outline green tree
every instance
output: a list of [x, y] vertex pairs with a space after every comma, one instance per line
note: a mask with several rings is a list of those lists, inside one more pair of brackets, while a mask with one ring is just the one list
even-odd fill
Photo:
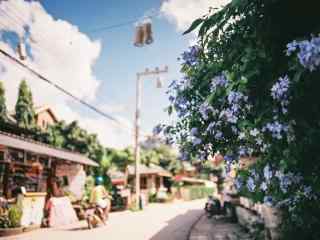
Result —
[[2, 82], [0, 80], [0, 121], [5, 121], [7, 118], [7, 110], [6, 106], [5, 91], [4, 87]]
[[21, 127], [30, 129], [35, 127], [35, 113], [32, 96], [31, 90], [29, 88], [25, 80], [22, 80], [19, 87], [18, 99], [15, 108], [17, 124]]

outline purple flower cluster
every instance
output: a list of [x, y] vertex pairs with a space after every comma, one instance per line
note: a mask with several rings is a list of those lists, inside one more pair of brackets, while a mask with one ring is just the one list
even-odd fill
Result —
[[221, 111], [219, 117], [221, 118], [225, 117], [227, 121], [227, 122], [236, 124], [238, 120], [237, 112], [230, 110], [232, 109], [227, 108], [227, 109]]
[[262, 129], [263, 132], [268, 131], [272, 134], [272, 137], [278, 139], [282, 139], [282, 133], [287, 133], [289, 129], [289, 127], [287, 125], [279, 123], [278, 121], [273, 121], [275, 122], [267, 123]]
[[298, 50], [297, 54], [300, 64], [311, 71], [314, 71], [320, 64], [320, 37], [312, 37], [311, 41], [306, 40], [297, 42], [298, 41], [294, 41], [292, 42], [287, 44], [287, 55], [289, 56], [291, 55]]
[[256, 185], [254, 179], [251, 177], [249, 177], [247, 181], [247, 187], [250, 192], [254, 192], [254, 191], [256, 187]]
[[264, 204], [265, 204], [271, 207], [274, 205], [274, 201], [272, 197], [273, 196], [265, 196], [263, 200]]
[[190, 135], [192, 136], [196, 136], [198, 133], [198, 128], [194, 127], [190, 130]]
[[189, 66], [193, 66], [197, 64], [198, 60], [199, 53], [200, 51], [200, 47], [195, 45], [195, 46], [190, 47], [188, 51], [186, 51], [182, 54], [182, 58], [185, 64]]
[[273, 173], [269, 165], [268, 164], [264, 167], [263, 171], [263, 175], [267, 182], [269, 183], [271, 180], [273, 176]]
[[235, 186], [238, 192], [239, 191], [242, 189], [243, 185], [243, 181], [241, 177], [237, 177], [235, 180]]
[[284, 114], [287, 113], [287, 107], [289, 103], [288, 88], [289, 90], [290, 81], [287, 75], [284, 78], [280, 77], [278, 81], [272, 86], [271, 91], [271, 95], [275, 100], [279, 101], [281, 105], [282, 111]]
[[260, 186], [260, 188], [262, 191], [266, 191], [268, 188], [268, 186], [266, 182], [264, 181], [263, 181]]
[[225, 109], [223, 109], [220, 113], [219, 118], [225, 118], [227, 122], [234, 124], [237, 123], [240, 116], [241, 110], [240, 104], [243, 102], [246, 102], [248, 98], [240, 92], [232, 91], [230, 91], [227, 98], [229, 105], [229, 107]]
[[160, 124], [156, 125], [153, 129], [153, 135], [159, 135], [161, 133], [165, 126], [163, 124]]
[[178, 96], [174, 101], [174, 106], [179, 118], [186, 116], [188, 112], [187, 109], [188, 111], [188, 106], [189, 104], [187, 100], [182, 96]]
[[280, 190], [284, 193], [287, 193], [291, 185], [292, 186], [293, 184], [297, 185], [300, 185], [302, 180], [302, 176], [299, 174], [294, 174], [291, 172], [286, 173], [286, 174], [280, 171], [276, 171], [276, 173], [275, 175], [279, 181]]
[[209, 103], [205, 101], [205, 102], [200, 105], [199, 110], [200, 113], [202, 118], [205, 120], [207, 120], [209, 118], [209, 114], [214, 112], [214, 111], [213, 107], [209, 105]]
[[192, 143], [194, 147], [195, 146], [198, 145], [202, 143], [202, 140], [200, 138], [195, 137], [192, 139]]
[[217, 76], [216, 76], [212, 79], [211, 86], [211, 91], [214, 92], [215, 92], [218, 87], [225, 87], [227, 86], [229, 82], [225, 74], [221, 74]]
[[184, 151], [180, 151], [180, 154], [179, 159], [181, 159], [183, 161], [187, 161], [189, 158], [189, 154], [188, 153]]

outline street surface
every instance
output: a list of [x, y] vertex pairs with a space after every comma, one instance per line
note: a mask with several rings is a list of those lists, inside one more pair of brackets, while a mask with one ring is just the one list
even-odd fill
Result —
[[191, 227], [199, 218], [203, 213], [203, 208], [206, 200], [196, 200], [189, 202], [179, 202], [167, 204], [150, 204], [144, 211], [136, 212], [132, 212], [128, 211], [112, 213], [107, 226], [102, 227], [90, 230], [87, 230], [84, 221], [74, 226], [70, 226], [58, 229], [42, 229], [21, 235], [7, 238], [9, 240], [72, 240], [70, 239], [79, 240], [120, 240], [124, 239], [137, 240], [186, 240]]

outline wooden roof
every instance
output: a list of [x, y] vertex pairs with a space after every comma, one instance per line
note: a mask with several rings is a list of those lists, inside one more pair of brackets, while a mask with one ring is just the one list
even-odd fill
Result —
[[49, 156], [69, 161], [81, 164], [93, 166], [98, 166], [98, 164], [92, 160], [83, 155], [69, 151], [61, 149], [51, 147], [51, 146], [38, 142], [23, 138], [15, 135], [9, 134], [2, 132], [0, 132], [0, 145], [2, 145], [18, 149], [25, 150], [32, 152]]
[[[156, 174], [161, 176], [170, 177], [173, 175], [168, 171], [161, 167], [156, 165], [150, 165], [149, 167], [145, 165], [141, 164], [139, 167], [139, 170], [140, 174], [146, 174], [144, 175], [152, 174]], [[135, 173], [135, 166], [131, 165], [128, 166], [128, 171], [129, 175], [134, 175]]]

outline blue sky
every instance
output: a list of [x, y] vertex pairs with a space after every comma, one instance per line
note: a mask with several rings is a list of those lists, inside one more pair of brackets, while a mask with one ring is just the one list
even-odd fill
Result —
[[[105, 31], [95, 32], [91, 33], [89, 30], [104, 26], [108, 26], [128, 21], [142, 16], [146, 13], [153, 9], [159, 10], [160, 4], [158, 0], [149, 0], [139, 1], [139, 4], [132, 4], [131, 0], [113, 1], [92, 1], [80, 0], [76, 5], [71, 1], [66, 1], [63, 5], [56, 1], [42, 1], [46, 10], [55, 17], [67, 20], [71, 23], [78, 26], [81, 31], [89, 35], [93, 39], [97, 39], [101, 40], [102, 46], [101, 54], [94, 68], [94, 71], [97, 77], [102, 83], [97, 95], [97, 102], [109, 104], [116, 107], [123, 108], [120, 113], [129, 120], [133, 119], [136, 73], [143, 70], [147, 67], [152, 68], [157, 66], [162, 67], [165, 65], [169, 65], [169, 73], [162, 76], [167, 83], [180, 77], [179, 71], [180, 65], [177, 59], [182, 52], [188, 47], [188, 38], [177, 31], [175, 25], [168, 22], [165, 18], [157, 17], [153, 19], [153, 29], [155, 42], [152, 45], [141, 48], [134, 47], [132, 43], [134, 32], [134, 28], [133, 24]], [[160, 121], [167, 120], [168, 116], [163, 110], [168, 104], [165, 88], [159, 90], [155, 86], [155, 78], [145, 78], [143, 86], [143, 99], [142, 128], [149, 131]]]
[[[114, 1], [82, 0], [54, 1], [50, 0], [36, 1], [12, 0], [0, 2], [0, 48], [4, 49], [14, 55], [18, 38], [10, 42], [14, 38], [5, 36], [13, 33], [19, 36], [26, 45], [30, 55], [24, 62], [43, 74], [56, 83], [83, 99], [118, 118], [125, 124], [132, 126], [134, 116], [136, 73], [149, 68], [169, 66], [169, 73], [162, 76], [165, 84], [164, 89], [157, 89], [155, 85], [155, 78], [150, 77], [144, 78], [142, 100], [142, 131], [149, 133], [155, 125], [161, 122], [167, 122], [169, 118], [163, 109], [168, 106], [168, 98], [165, 93], [168, 85], [172, 80], [180, 78], [180, 64], [177, 59], [188, 47], [195, 35], [183, 36], [182, 32], [197, 18], [206, 13], [213, 2], [209, 0], [141, 0], [137, 1], [129, 0]], [[18, 85], [22, 78], [26, 79], [33, 92], [35, 105], [50, 105], [59, 118], [67, 121], [78, 120], [81, 126], [93, 133], [97, 133], [101, 142], [107, 146], [118, 147], [124, 147], [133, 143], [133, 135], [116, 127], [109, 121], [78, 104], [12, 63], [0, 55], [0, 67], [6, 71], [0, 71], [0, 77], [5, 85], [9, 108], [13, 108], [17, 97], [17, 91]], [[134, 23], [124, 26], [104, 31], [92, 32], [93, 29], [118, 24], [142, 17], [151, 11], [159, 13], [161, 7], [161, 15], [152, 19], [154, 43], [145, 47], [139, 48], [133, 46], [134, 30]], [[215, 0], [219, 3], [226, 0]], [[26, 35], [26, 25], [29, 30]]]

